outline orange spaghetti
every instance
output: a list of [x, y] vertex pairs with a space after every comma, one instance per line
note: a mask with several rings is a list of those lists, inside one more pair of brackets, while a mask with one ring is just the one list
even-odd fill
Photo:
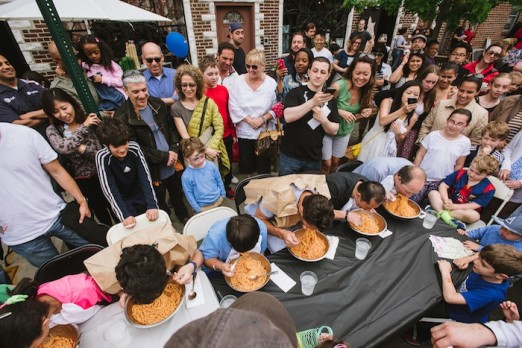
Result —
[[[268, 272], [260, 261], [245, 253], [240, 256], [236, 263], [234, 274], [229, 280], [232, 287], [240, 291], [246, 292], [253, 291], [260, 288], [265, 283], [268, 276], [263, 274]], [[248, 277], [254, 275], [258, 275], [257, 279], [253, 280]]]
[[362, 213], [358, 215], [362, 218], [361, 219], [362, 223], [359, 225], [354, 225], [354, 226], [358, 231], [369, 234], [376, 234], [380, 232], [381, 228], [376, 218], [375, 218], [370, 214]]
[[395, 201], [391, 202], [385, 202], [384, 205], [387, 210], [396, 215], [403, 217], [415, 217], [418, 213], [417, 209], [412, 206], [408, 198], [402, 195], [397, 195]]
[[180, 285], [176, 283], [168, 283], [162, 294], [151, 303], [149, 304], [134, 304], [130, 309], [130, 315], [134, 322], [144, 325], [148, 325], [157, 323], [166, 318], [173, 312], [175, 311], [181, 302], [183, 293]]
[[324, 240], [319, 237], [315, 230], [306, 227], [304, 234], [299, 239], [299, 243], [296, 247], [292, 247], [291, 250], [295, 255], [304, 259], [310, 260], [314, 260], [319, 258], [325, 255], [327, 251], [327, 245]]
[[49, 335], [45, 340], [42, 346], [42, 348], [73, 348], [76, 346], [74, 342], [71, 338], [57, 336], [53, 336]]

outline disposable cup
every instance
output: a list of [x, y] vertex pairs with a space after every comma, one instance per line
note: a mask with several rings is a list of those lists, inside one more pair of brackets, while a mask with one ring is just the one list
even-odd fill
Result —
[[304, 271], [306, 272], [301, 273], [300, 279], [302, 288], [302, 293], [307, 296], [308, 296], [312, 295], [316, 284], [317, 284], [318, 280], [317, 276], [314, 272], [308, 271]]
[[237, 300], [237, 297], [233, 295], [227, 295], [223, 297], [220, 302], [220, 307], [225, 309], [229, 307], [229, 306]]
[[432, 229], [434, 226], [438, 218], [437, 217], [437, 213], [434, 211], [427, 211], [426, 210], [425, 215], [423, 222], [423, 227], [427, 229]]
[[103, 335], [106, 341], [112, 344], [112, 346], [120, 348], [121, 347], [128, 347], [131, 342], [131, 337], [130, 337], [126, 322], [121, 319], [114, 319], [108, 323]]
[[367, 256], [368, 252], [372, 245], [370, 241], [368, 239], [364, 238], [359, 238], [356, 240], [356, 244], [355, 257], [360, 260], [364, 260]]

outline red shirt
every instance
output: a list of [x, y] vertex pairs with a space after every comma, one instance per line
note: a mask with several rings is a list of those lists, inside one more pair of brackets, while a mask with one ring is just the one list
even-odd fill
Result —
[[206, 88], [205, 94], [210, 98], [217, 104], [219, 112], [223, 118], [224, 128], [223, 138], [231, 136], [236, 137], [234, 126], [230, 118], [228, 105], [229, 99], [229, 94], [227, 88], [221, 85], [217, 85], [216, 87], [212, 88]]
[[[496, 69], [492, 72], [494, 68], [494, 62], [487, 67], [487, 68], [480, 72], [484, 77], [483, 82], [490, 84], [493, 78], [499, 74], [499, 73]], [[476, 71], [476, 65], [477, 65], [479, 61], [474, 61], [463, 66], [463, 68], [467, 70], [472, 74], [478, 73]]]

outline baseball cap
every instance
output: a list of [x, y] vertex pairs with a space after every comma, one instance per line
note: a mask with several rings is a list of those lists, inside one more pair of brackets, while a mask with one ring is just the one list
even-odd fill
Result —
[[519, 215], [515, 216], [511, 216], [505, 219], [500, 218], [496, 216], [493, 217], [494, 221], [498, 223], [501, 226], [509, 230], [510, 231], [519, 235], [522, 235], [522, 215]]
[[239, 29], [242, 29], [243, 27], [243, 25], [241, 23], [237, 22], [233, 22], [229, 24], [230, 33], [231, 32], [233, 32]]
[[426, 35], [425, 37], [423, 34], [418, 34], [414, 36], [413, 35], [412, 41], [416, 39], [416, 38], [420, 38], [424, 40], [426, 43], [427, 41]]
[[173, 334], [164, 347], [168, 348], [211, 347], [218, 348], [241, 347], [263, 348], [267, 347], [278, 348], [294, 348], [298, 347], [295, 324], [287, 310], [276, 298], [269, 294], [261, 292], [252, 292], [242, 296], [226, 309], [218, 309], [206, 317], [194, 321], [186, 325]]

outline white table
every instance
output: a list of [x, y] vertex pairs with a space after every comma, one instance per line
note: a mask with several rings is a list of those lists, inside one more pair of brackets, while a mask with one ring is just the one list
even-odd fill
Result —
[[[104, 338], [104, 333], [110, 326], [112, 321], [116, 319], [122, 319], [127, 325], [128, 332], [131, 338], [131, 344], [127, 347], [162, 347], [172, 335], [176, 331], [191, 321], [204, 317], [219, 308], [219, 302], [211, 284], [204, 272], [200, 270], [197, 277], [200, 279], [204, 295], [204, 304], [188, 309], [186, 307], [186, 301], [175, 315], [168, 321], [158, 326], [144, 329], [137, 328], [128, 324], [123, 310], [118, 303], [114, 303], [101, 309], [98, 313], [80, 326], [81, 339], [80, 344], [80, 348], [114, 348], [114, 346]], [[187, 291], [190, 291], [192, 285], [188, 285]]]

